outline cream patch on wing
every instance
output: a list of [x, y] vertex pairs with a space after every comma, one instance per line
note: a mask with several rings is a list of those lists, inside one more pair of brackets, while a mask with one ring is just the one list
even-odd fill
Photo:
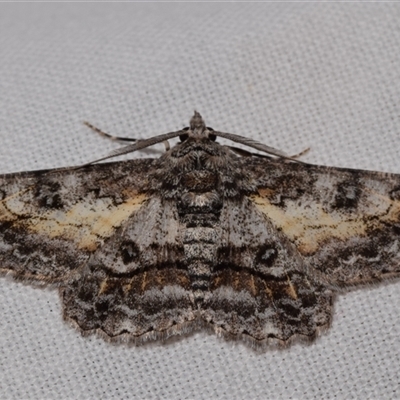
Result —
[[396, 221], [400, 221], [400, 201], [396, 200], [392, 200], [388, 197], [381, 194], [376, 194], [380, 201], [374, 201], [374, 206], [369, 208], [363, 212], [360, 211], [351, 213], [336, 211], [329, 213], [323, 208], [322, 204], [310, 201], [297, 202], [286, 200], [284, 209], [271, 203], [267, 197], [269, 190], [260, 190], [260, 195], [256, 195], [250, 196], [250, 199], [259, 211], [264, 215], [293, 242], [301, 253], [305, 255], [311, 254], [317, 250], [323, 242], [331, 238], [336, 238], [345, 241], [350, 238], [356, 236], [365, 236], [371, 229], [380, 228], [382, 222], [392, 223]]
[[143, 194], [132, 194], [132, 197], [123, 203], [115, 205], [111, 198], [106, 197], [94, 200], [84, 199], [65, 210], [47, 210], [35, 213], [31, 205], [28, 205], [16, 195], [7, 198], [0, 202], [0, 221], [8, 221], [13, 222], [13, 227], [25, 229], [29, 232], [35, 232], [53, 238], [60, 238], [70, 240], [76, 243], [78, 248], [92, 251], [96, 249], [102, 238], [106, 238], [111, 236], [117, 228], [142, 206], [147, 197]]

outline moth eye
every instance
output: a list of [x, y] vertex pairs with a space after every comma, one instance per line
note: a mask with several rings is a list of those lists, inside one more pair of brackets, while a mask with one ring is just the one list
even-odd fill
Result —
[[[181, 142], [183, 142], [187, 140], [188, 138], [188, 134], [182, 134], [184, 135], [180, 135], [179, 138]], [[185, 128], [184, 130], [186, 130]]]
[[[209, 133], [208, 138], [212, 141], [216, 141], [216, 137], [217, 137], [216, 135], [212, 134]], [[211, 132], [214, 132], [214, 129], [210, 127], [206, 127], [207, 130]]]

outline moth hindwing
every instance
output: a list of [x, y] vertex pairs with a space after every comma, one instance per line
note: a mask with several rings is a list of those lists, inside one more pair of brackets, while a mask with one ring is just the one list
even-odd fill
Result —
[[[240, 338], [260, 348], [272, 344], [287, 345], [297, 338], [313, 339], [331, 324], [333, 299], [337, 291], [400, 276], [400, 175], [311, 165], [295, 161], [285, 153], [249, 139], [207, 128], [197, 111], [188, 128], [133, 143], [115, 152], [111, 156], [127, 153], [179, 136], [181, 141], [158, 158], [85, 165], [81, 167], [0, 175], [0, 271], [22, 280], [58, 285], [63, 305], [64, 318], [85, 334], [96, 332], [109, 340], [125, 340], [140, 343], [149, 340], [160, 339], [205, 326], [228, 337]], [[262, 156], [218, 144], [217, 137], [227, 138], [270, 154]]]

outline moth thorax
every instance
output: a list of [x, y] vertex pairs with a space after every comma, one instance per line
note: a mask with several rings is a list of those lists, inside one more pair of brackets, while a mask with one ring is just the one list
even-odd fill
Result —
[[182, 195], [180, 205], [181, 210], [185, 210], [189, 213], [194, 211], [199, 212], [208, 212], [219, 211], [222, 205], [222, 200], [218, 193], [213, 192], [199, 193], [193, 192], [189, 192]]
[[180, 184], [190, 191], [203, 192], [211, 191], [215, 189], [218, 185], [219, 180], [217, 172], [205, 170], [194, 170], [186, 173], [182, 178]]

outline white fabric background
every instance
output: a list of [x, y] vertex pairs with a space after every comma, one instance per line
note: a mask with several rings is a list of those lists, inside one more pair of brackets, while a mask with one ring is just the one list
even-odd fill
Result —
[[[25, 4], [0, 4], [0, 173], [74, 165], [92, 160], [107, 153], [116, 145], [99, 137], [82, 125], [84, 119], [114, 134], [147, 137], [186, 126], [194, 109], [200, 111], [210, 127], [259, 139], [272, 146], [293, 154], [311, 145], [311, 151], [302, 159], [311, 163], [396, 172], [400, 173], [400, 6], [396, 4], [193, 3]], [[228, 342], [207, 333], [197, 333], [165, 345], [155, 344], [142, 347], [113, 346], [95, 337], [85, 338], [62, 322], [60, 301], [56, 290], [35, 288], [3, 278], [0, 283], [0, 397], [4, 399], [27, 398], [36, 399], [109, 398], [233, 399], [400, 398], [400, 282], [355, 291], [337, 298], [333, 327], [310, 346], [298, 344], [286, 350], [274, 350], [259, 354], [240, 343]]]

